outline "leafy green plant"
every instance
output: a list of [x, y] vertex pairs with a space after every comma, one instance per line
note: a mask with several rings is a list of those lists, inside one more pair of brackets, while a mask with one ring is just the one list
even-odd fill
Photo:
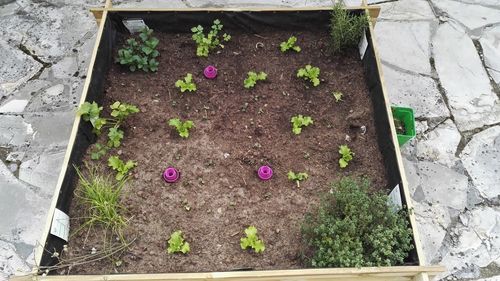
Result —
[[179, 119], [178, 118], [174, 118], [169, 120], [169, 125], [176, 128], [177, 131], [182, 138], [188, 138], [189, 136], [189, 128], [190, 130], [193, 126], [194, 128], [194, 122], [190, 120], [183, 122]]
[[294, 116], [291, 118], [292, 128], [292, 132], [297, 135], [301, 133], [302, 129], [302, 127], [308, 126], [311, 124], [313, 124], [313, 119], [309, 116], [297, 115], [299, 116]]
[[193, 33], [192, 38], [197, 44], [196, 55], [200, 57], [208, 57], [210, 51], [218, 47], [224, 48], [224, 45], [220, 43], [223, 41], [227, 42], [231, 40], [231, 36], [225, 32], [220, 39], [219, 32], [222, 30], [223, 26], [220, 21], [221, 20], [215, 19], [211, 28], [211, 29], [206, 36], [203, 32], [203, 28], [200, 24], [196, 27], [190, 28]]
[[102, 106], [99, 106], [95, 101], [91, 103], [87, 102], [84, 102], [80, 107], [77, 112], [77, 115], [81, 116], [84, 121], [87, 121], [91, 123], [93, 127], [93, 129], [96, 134], [100, 134], [102, 127], [107, 123], [106, 119], [100, 117], [100, 114], [103, 108]]
[[251, 71], [247, 73], [247, 77], [244, 81], [244, 87], [248, 89], [248, 88], [252, 88], [256, 85], [257, 81], [265, 81], [267, 78], [267, 74], [264, 72], [260, 72], [258, 73]]
[[94, 160], [98, 160], [106, 154], [109, 148], [107, 146], [97, 143], [96, 143], [94, 147], [91, 151], [91, 159]]
[[103, 175], [98, 172], [98, 167], [87, 165], [85, 174], [75, 167], [79, 180], [75, 194], [86, 207], [84, 218], [86, 222], [81, 226], [91, 228], [94, 226], [99, 225], [106, 229], [111, 231], [123, 240], [123, 236], [122, 231], [127, 224], [127, 220], [122, 214], [126, 211], [124, 207], [120, 202], [121, 193], [126, 180], [115, 181], [108, 175]]
[[110, 148], [115, 148], [119, 147], [123, 138], [124, 134], [124, 132], [115, 127], [113, 127], [109, 129], [108, 136], [109, 139], [107, 145]]
[[118, 156], [112, 156], [108, 158], [108, 166], [110, 167], [117, 172], [116, 176], [116, 180], [120, 181], [124, 179], [128, 174], [130, 170], [136, 166], [138, 165], [135, 161], [129, 160], [126, 163], [121, 160]]
[[246, 237], [241, 238], [240, 241], [240, 245], [243, 250], [244, 250], [250, 247], [251, 248], [257, 253], [261, 253], [265, 250], [265, 246], [263, 240], [259, 239], [257, 232], [258, 232], [256, 227], [254, 226], [250, 226], [244, 230]]
[[175, 84], [176, 87], [180, 89], [182, 93], [186, 91], [193, 92], [191, 91], [196, 91], [196, 85], [193, 80], [192, 75], [191, 73], [187, 73], [187, 74], [184, 79], [185, 80], [177, 80]]
[[180, 252], [184, 254], [188, 253], [190, 250], [190, 246], [188, 242], [184, 240], [182, 233], [182, 231], [178, 230], [171, 234], [169, 241], [168, 239], [168, 243], [167, 252], [170, 254]]
[[287, 175], [289, 180], [294, 181], [295, 181], [298, 188], [300, 188], [300, 181], [304, 181], [304, 180], [308, 179], [309, 175], [308, 174], [304, 172], [300, 172], [296, 173], [292, 171], [289, 171]]
[[306, 80], [308, 80], [312, 83], [314, 87], [318, 86], [320, 83], [319, 77], [320, 73], [320, 69], [317, 67], [312, 67], [311, 65], [307, 65], [303, 68], [300, 68], [297, 73], [297, 77], [302, 78]]
[[349, 163], [353, 158], [354, 153], [351, 150], [347, 145], [342, 145], [340, 146], [339, 147], [339, 154], [341, 154], [341, 158], [339, 160], [339, 164], [340, 168], [344, 168], [348, 166]]
[[159, 52], [156, 49], [160, 40], [152, 36], [153, 30], [145, 27], [139, 35], [139, 42], [134, 38], [129, 38], [124, 46], [118, 50], [118, 56], [115, 61], [123, 65], [127, 65], [130, 71], [142, 70], [146, 72], [152, 71], [153, 72], [157, 72], [159, 63], [155, 58], [159, 56]]
[[364, 32], [368, 25], [368, 17], [364, 14], [359, 14], [349, 13], [340, 2], [334, 5], [331, 15], [330, 29], [331, 39], [331, 48], [333, 53], [341, 52], [343, 50], [347, 48], [357, 46]]
[[296, 52], [300, 52], [301, 50], [301, 48], [300, 47], [295, 45], [297, 39], [295, 36], [291, 36], [287, 41], [283, 42], [280, 44], [280, 48], [281, 52], [285, 52], [291, 49], [295, 51]]
[[342, 100], [343, 95], [344, 94], [338, 91], [336, 91], [332, 93], [332, 95], [335, 99], [336, 104], [337, 103], [344, 100]]
[[388, 196], [381, 192], [370, 193], [370, 182], [365, 179], [356, 179], [347, 177], [334, 184], [330, 192], [325, 194], [317, 210], [307, 214], [302, 225], [302, 236], [305, 247], [303, 254], [304, 260], [307, 266], [318, 267], [351, 267], [374, 266], [388, 266], [401, 265], [413, 247], [412, 242], [412, 232], [407, 219], [407, 214], [403, 209], [396, 213], [393, 207], [388, 202]]
[[136, 106], [118, 101], [116, 101], [109, 107], [112, 109], [111, 116], [116, 118], [116, 123], [120, 123], [127, 117], [131, 114], [133, 113], [137, 113], [140, 111]]

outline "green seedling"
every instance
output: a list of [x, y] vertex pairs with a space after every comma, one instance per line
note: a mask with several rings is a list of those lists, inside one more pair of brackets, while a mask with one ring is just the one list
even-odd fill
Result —
[[110, 148], [116, 148], [120, 146], [121, 144], [121, 140], [123, 139], [124, 133], [123, 131], [118, 129], [117, 127], [112, 127], [114, 128], [110, 128], [108, 134], [108, 140], [109, 138], [107, 145]]
[[124, 179], [128, 174], [130, 170], [134, 168], [137, 164], [135, 161], [129, 160], [126, 163], [121, 160], [118, 156], [111, 156], [108, 160], [108, 166], [110, 167], [117, 172], [116, 176], [116, 180], [120, 181]]
[[196, 55], [200, 57], [208, 57], [209, 53], [214, 49], [218, 47], [224, 48], [224, 45], [220, 43], [222, 41], [226, 42], [230, 41], [231, 37], [228, 33], [224, 33], [220, 39], [219, 32], [222, 30], [223, 26], [220, 21], [221, 20], [216, 19], [213, 23], [209, 32], [206, 36], [203, 32], [203, 28], [200, 24], [196, 27], [190, 28], [193, 33], [192, 38], [197, 44]]
[[299, 116], [294, 116], [291, 118], [292, 128], [292, 132], [297, 135], [301, 133], [302, 129], [302, 127], [308, 126], [311, 124], [313, 124], [313, 121], [311, 117], [309, 116], [297, 115]]
[[267, 74], [264, 72], [260, 72], [258, 73], [251, 71], [246, 75], [248, 75], [247, 77], [244, 81], [244, 87], [248, 89], [248, 88], [252, 88], [256, 85], [257, 81], [265, 81], [267, 78]]
[[117, 123], [121, 123], [121, 122], [132, 113], [138, 113], [139, 109], [135, 106], [130, 104], [119, 102], [121, 101], [117, 101], [110, 105], [111, 110], [112, 108], [111, 116], [115, 118]]
[[297, 73], [297, 77], [302, 78], [306, 80], [308, 80], [312, 83], [314, 87], [318, 86], [320, 83], [319, 77], [320, 73], [320, 69], [317, 67], [312, 67], [311, 65], [307, 65], [303, 68], [300, 68]]
[[179, 119], [178, 118], [174, 118], [169, 120], [169, 125], [176, 128], [177, 132], [178, 132], [180, 137], [184, 138], [188, 138], [189, 136], [189, 128], [190, 130], [193, 126], [194, 128], [194, 122], [190, 120], [183, 122]]
[[295, 36], [291, 36], [287, 41], [283, 42], [280, 44], [280, 48], [281, 52], [285, 52], [291, 49], [295, 51], [296, 52], [300, 52], [301, 50], [301, 48], [300, 47], [295, 45], [297, 39]]
[[118, 50], [118, 56], [115, 61], [123, 65], [127, 65], [130, 71], [142, 70], [146, 72], [152, 71], [153, 72], [157, 72], [159, 63], [155, 58], [159, 56], [159, 52], [156, 49], [159, 43], [158, 39], [152, 36], [153, 30], [145, 27], [139, 35], [139, 42], [134, 38], [129, 38], [123, 48]]
[[244, 250], [250, 247], [251, 248], [257, 253], [261, 253], [265, 250], [265, 246], [263, 240], [259, 239], [258, 235], [257, 234], [257, 228], [253, 226], [250, 226], [244, 230], [246, 237], [241, 238], [240, 241], [240, 245], [243, 250]]
[[96, 143], [94, 147], [91, 151], [91, 159], [94, 160], [98, 160], [104, 156], [107, 152], [109, 150], [108, 146], [103, 145], [98, 143]]
[[191, 73], [187, 73], [187, 74], [184, 79], [185, 80], [177, 80], [175, 84], [176, 87], [180, 89], [182, 93], [186, 91], [192, 92], [197, 90], [196, 85], [193, 80], [192, 75]]
[[294, 181], [295, 181], [298, 188], [300, 188], [300, 181], [304, 181], [304, 180], [308, 179], [309, 175], [308, 174], [304, 172], [300, 172], [296, 173], [292, 171], [289, 171], [287, 175], [289, 180]]
[[340, 168], [345, 168], [347, 167], [349, 163], [353, 158], [354, 153], [351, 150], [347, 145], [342, 145], [340, 146], [339, 147], [339, 153], [340, 153], [342, 157], [339, 160], [339, 164]]
[[333, 92], [332, 94], [335, 99], [336, 104], [337, 103], [344, 100], [342, 100], [343, 94], [341, 92], [337, 91]]
[[106, 119], [100, 117], [100, 114], [103, 108], [102, 106], [100, 107], [95, 101], [91, 103], [87, 102], [86, 102], [80, 106], [76, 114], [82, 117], [84, 121], [86, 121], [90, 122], [93, 127], [93, 131], [97, 134], [99, 135], [101, 133], [101, 129], [105, 126], [107, 122]]
[[182, 233], [182, 231], [178, 230], [171, 234], [170, 238], [168, 241], [167, 253], [172, 254], [179, 252], [183, 253], [184, 254], [188, 253], [190, 250], [190, 246], [188, 242], [184, 240]]

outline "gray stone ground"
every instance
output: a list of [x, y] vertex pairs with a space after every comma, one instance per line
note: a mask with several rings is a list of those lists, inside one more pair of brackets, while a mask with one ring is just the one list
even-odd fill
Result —
[[[413, 107], [416, 112], [418, 136], [402, 150], [425, 254], [429, 264], [446, 265], [447, 271], [438, 277], [450, 280], [500, 280], [500, 4], [500, 0], [398, 0], [380, 2], [382, 12], [375, 29], [388, 90], [392, 103]], [[96, 25], [88, 8], [103, 5], [100, 0], [0, 0], [0, 159], [0, 275], [1, 281], [11, 274], [28, 271], [33, 260], [32, 250], [41, 232], [59, 172], [95, 38]], [[324, 0], [242, 0], [179, 0], [167, 1], [153, 0], [149, 1], [120, 1], [119, 6], [219, 7], [238, 6], [324, 6], [332, 2]], [[357, 4], [360, 0], [348, 0], [347, 4]]]

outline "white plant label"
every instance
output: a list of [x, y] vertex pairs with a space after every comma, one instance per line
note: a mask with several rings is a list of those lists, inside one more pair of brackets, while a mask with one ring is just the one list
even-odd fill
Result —
[[393, 207], [393, 211], [396, 212], [402, 209], [402, 203], [399, 185], [399, 183], [390, 193], [388, 196], [388, 205], [392, 207]]
[[147, 26], [143, 20], [144, 19], [136, 18], [134, 19], [127, 19], [122, 21], [125, 26], [129, 31], [131, 34], [139, 32]]
[[368, 45], [367, 39], [366, 36], [366, 31], [365, 33], [364, 31], [361, 39], [358, 45], [359, 49], [359, 52], [361, 60], [362, 60], [367, 49]]
[[53, 216], [50, 233], [55, 236], [59, 237], [67, 242], [69, 237], [70, 221], [70, 220], [69, 216], [60, 210], [56, 208]]

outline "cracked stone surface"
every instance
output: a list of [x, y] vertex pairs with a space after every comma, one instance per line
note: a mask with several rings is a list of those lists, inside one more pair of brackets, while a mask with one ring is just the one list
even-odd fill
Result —
[[[387, 88], [391, 103], [415, 109], [417, 137], [401, 148], [414, 206], [414, 210], [427, 264], [443, 264], [447, 269], [437, 279], [495, 281], [500, 280], [500, 113], [500, 0], [369, 0], [369, 4], [381, 2], [382, 10], [375, 29]], [[0, 137], [0, 213], [5, 214], [0, 223], [0, 281], [5, 280], [10, 275], [29, 271], [33, 261], [33, 249], [41, 234], [67, 143], [95, 39], [96, 25], [89, 8], [103, 6], [104, 0], [0, 0]], [[332, 0], [171, 0], [114, 0], [114, 5], [125, 7], [235, 7], [252, 6], [309, 7], [330, 5]], [[347, 5], [359, 5], [361, 0], [347, 0]]]

